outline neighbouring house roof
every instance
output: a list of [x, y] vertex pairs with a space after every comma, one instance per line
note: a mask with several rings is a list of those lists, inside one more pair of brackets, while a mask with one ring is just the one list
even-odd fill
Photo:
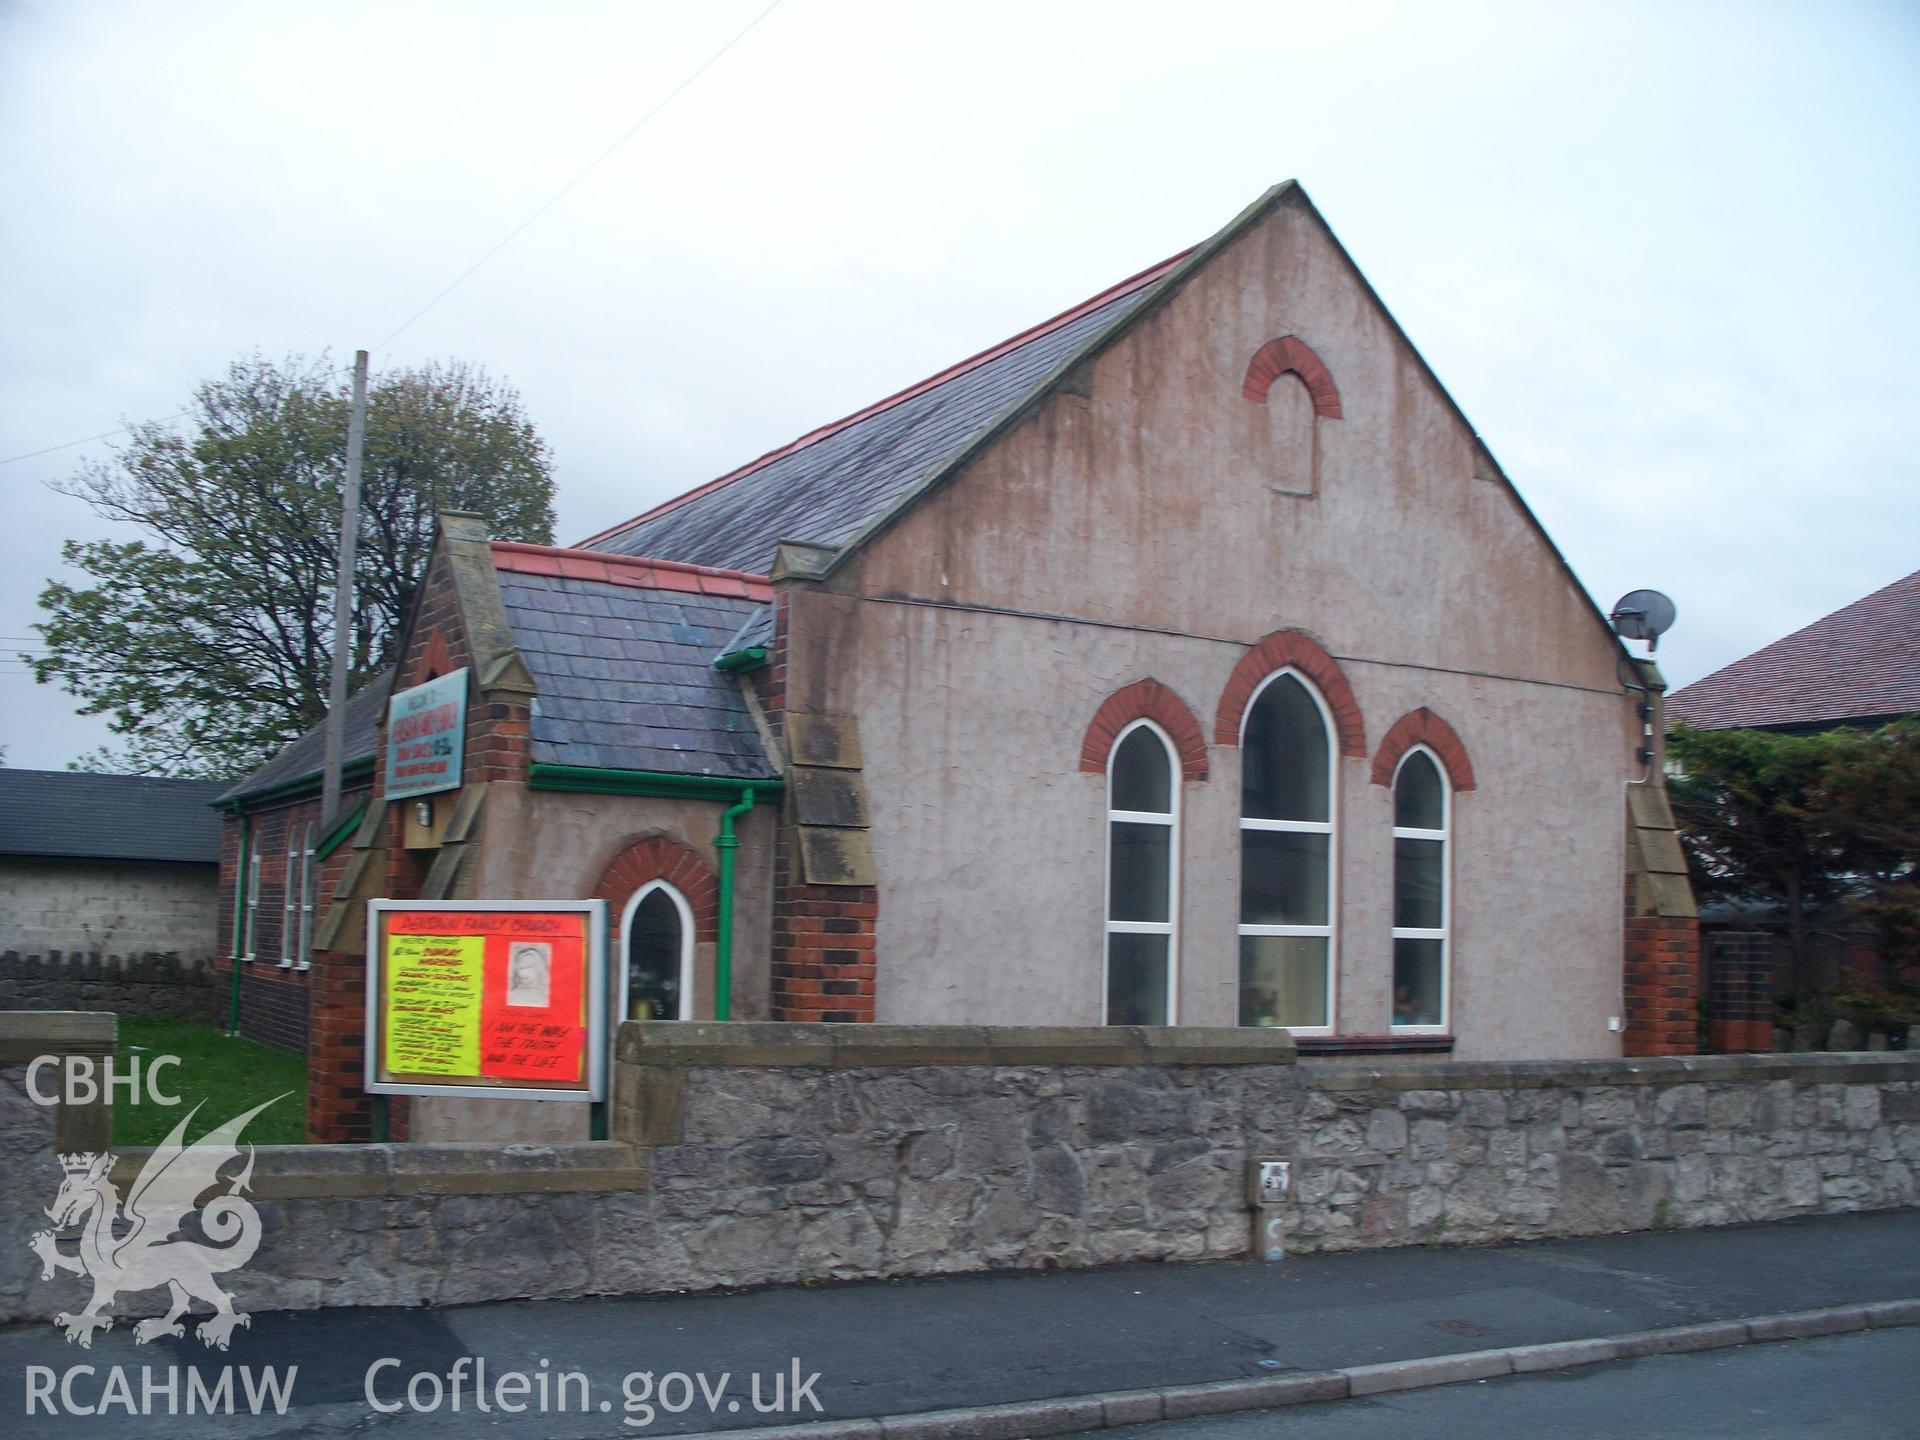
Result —
[[1183, 252], [1049, 320], [881, 402], [814, 432], [584, 543], [584, 548], [762, 573], [771, 568], [776, 542], [801, 541], [837, 548], [847, 543], [1020, 406], [1039, 384], [1121, 322], [1192, 252]]
[[[221, 803], [241, 800], [310, 779], [317, 781], [325, 761], [325, 725], [324, 721], [286, 746], [262, 767], [218, 796]], [[390, 670], [384, 670], [370, 677], [347, 701], [342, 757], [342, 765], [372, 759], [375, 752], [378, 725], [384, 717], [392, 675]]]
[[1675, 692], [1668, 700], [1668, 713], [1702, 729], [1807, 727], [1890, 720], [1920, 710], [1920, 571], [1915, 572]]
[[74, 772], [0, 769], [0, 855], [112, 860], [173, 861], [218, 864], [222, 817], [211, 807], [227, 782]]
[[744, 779], [774, 778], [778, 772], [767, 756], [737, 680], [714, 667], [714, 659], [772, 598], [766, 579], [736, 572], [496, 541], [493, 549], [503, 601], [516, 646], [536, 685], [531, 724], [533, 763]]

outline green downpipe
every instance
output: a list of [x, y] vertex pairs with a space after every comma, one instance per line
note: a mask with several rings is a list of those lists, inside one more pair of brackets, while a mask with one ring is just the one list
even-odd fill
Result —
[[721, 1021], [730, 1020], [731, 1003], [732, 937], [735, 853], [739, 840], [734, 828], [735, 821], [749, 813], [755, 804], [754, 786], [743, 786], [739, 802], [722, 812], [720, 831], [714, 842], [719, 855], [719, 885], [715, 975], [715, 1019]]
[[242, 929], [246, 913], [247, 889], [250, 865], [250, 817], [241, 814], [236, 869], [236, 895], [230, 951], [231, 976], [228, 1037], [237, 1036], [239, 1032]]

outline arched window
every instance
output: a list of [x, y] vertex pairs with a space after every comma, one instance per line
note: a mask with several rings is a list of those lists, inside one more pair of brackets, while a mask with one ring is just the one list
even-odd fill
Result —
[[299, 844], [301, 827], [290, 819], [287, 828], [285, 860], [283, 873], [282, 920], [279, 968], [292, 968], [297, 958], [302, 872], [301, 853]]
[[1330, 715], [1321, 696], [1296, 673], [1287, 669], [1265, 680], [1246, 711], [1241, 738], [1243, 773], [1240, 936], [1240, 1024], [1311, 1030], [1331, 1029], [1333, 1012], [1333, 927], [1335, 775]]
[[315, 898], [315, 848], [316, 826], [313, 821], [304, 826], [301, 857], [299, 933], [296, 968], [303, 971], [311, 968], [311, 952]]
[[1401, 760], [1393, 781], [1395, 878], [1393, 925], [1394, 964], [1393, 1025], [1400, 1028], [1444, 1029], [1448, 1022], [1449, 838], [1452, 787], [1436, 756], [1423, 746], [1412, 749]]
[[245, 875], [246, 891], [246, 904], [242, 958], [249, 962], [255, 959], [260, 903], [260, 884], [262, 865], [260, 837], [257, 831], [250, 835]]
[[1106, 1024], [1160, 1025], [1174, 1023], [1179, 792], [1174, 747], [1165, 733], [1153, 723], [1140, 719], [1123, 731], [1113, 748], [1108, 767], [1108, 851], [1106, 917]]
[[693, 980], [694, 927], [692, 910], [684, 896], [666, 881], [655, 880], [640, 888], [628, 902], [621, 923], [624, 956], [623, 973], [624, 993], [617, 998], [616, 1015], [623, 1019], [652, 1020], [679, 1020], [688, 1018]]

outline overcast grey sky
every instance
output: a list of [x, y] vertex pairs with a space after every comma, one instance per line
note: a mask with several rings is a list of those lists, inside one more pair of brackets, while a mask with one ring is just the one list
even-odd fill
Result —
[[[1911, 339], [1920, 330], [1920, 8], [1910, 3], [1495, 5], [921, 3], [788, 0], [561, 202], [375, 358], [376, 366], [461, 356], [513, 381], [556, 455], [561, 541], [572, 542], [1003, 338], [1208, 235], [1275, 180], [1299, 178], [1602, 604], [1639, 585], [1668, 590], [1681, 613], [1658, 658], [1682, 684], [1920, 566], [1920, 417]], [[171, 412], [236, 355], [376, 346], [764, 10], [768, 0], [604, 4], [0, 2], [1, 457]], [[64, 540], [114, 531], [49, 487], [99, 444], [0, 466], [0, 645], [14, 654]], [[57, 768], [107, 737], [11, 659], [0, 663], [0, 741], [12, 766]]]

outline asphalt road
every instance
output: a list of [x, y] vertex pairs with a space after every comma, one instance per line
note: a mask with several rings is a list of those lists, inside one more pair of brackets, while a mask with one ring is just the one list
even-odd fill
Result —
[[[48, 1321], [0, 1329], [0, 1435], [113, 1437], [401, 1435], [566, 1440], [889, 1415], [1320, 1369], [1920, 1296], [1920, 1209], [1720, 1229], [1449, 1249], [1417, 1247], [1261, 1263], [1141, 1266], [621, 1299], [502, 1303], [442, 1309], [352, 1309], [256, 1315], [223, 1355], [186, 1338], [137, 1346], [125, 1320], [84, 1351], [63, 1341], [50, 1319], [81, 1296], [48, 1292]], [[189, 1370], [210, 1387], [232, 1366], [235, 1408], [244, 1410], [245, 1371], [299, 1367], [284, 1414], [185, 1414]], [[516, 1413], [473, 1408], [473, 1368], [483, 1359], [491, 1383], [507, 1372], [580, 1371], [590, 1386]], [[725, 1396], [676, 1409], [635, 1397], [633, 1375], [731, 1377]], [[779, 1416], [754, 1411], [750, 1376], [762, 1376], [762, 1400], [797, 1360], [820, 1405]], [[400, 1404], [411, 1376], [422, 1376], [417, 1408], [380, 1413], [366, 1399], [368, 1371], [384, 1358], [396, 1362], [374, 1376], [381, 1404]], [[454, 1411], [446, 1381], [464, 1362], [466, 1403]], [[106, 1389], [117, 1372], [134, 1391], [128, 1406]], [[140, 1385], [167, 1386], [177, 1391], [143, 1404]], [[1919, 1408], [1906, 1428], [1877, 1434], [1920, 1435]]]
[[1342, 1402], [1103, 1431], [1112, 1440], [1480, 1440], [1804, 1440], [1808, 1438], [1898, 1440], [1920, 1435], [1920, 1327], [1620, 1362], [1564, 1372], [1471, 1383]]

